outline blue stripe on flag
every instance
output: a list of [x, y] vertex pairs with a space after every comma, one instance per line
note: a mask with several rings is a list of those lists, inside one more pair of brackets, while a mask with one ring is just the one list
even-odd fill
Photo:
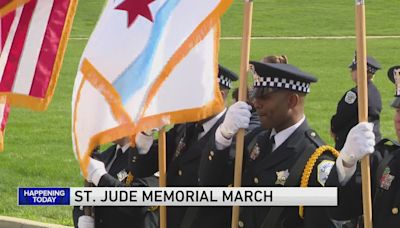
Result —
[[145, 49], [143, 51], [134, 61], [113, 83], [113, 85], [120, 95], [124, 105], [128, 101], [130, 97], [134, 95], [145, 83], [149, 77], [149, 72], [153, 63], [156, 51], [160, 43], [161, 36], [165, 31], [165, 25], [167, 22], [173, 11], [176, 7], [179, 4], [180, 0], [167, 0], [157, 13], [151, 33]]

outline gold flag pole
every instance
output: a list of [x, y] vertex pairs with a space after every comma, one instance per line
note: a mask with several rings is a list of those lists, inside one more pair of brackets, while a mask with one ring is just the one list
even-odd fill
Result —
[[[238, 101], [247, 101], [247, 75], [249, 67], [250, 44], [252, 21], [252, 16], [253, 4], [252, 0], [245, 0], [244, 5], [244, 16], [243, 27], [242, 44], [241, 59], [239, 85], [239, 92]], [[244, 136], [245, 132], [244, 129], [240, 129], [237, 134], [236, 139], [236, 147], [235, 164], [234, 187], [240, 187], [241, 185], [242, 166], [243, 158]], [[232, 219], [231, 228], [238, 228], [239, 212], [239, 206], [233, 206], [232, 211]]]
[[[159, 187], [166, 187], [166, 132], [165, 127], [162, 127], [159, 132], [158, 141], [158, 147], [159, 167]], [[166, 220], [167, 222], [167, 217], [166, 206], [160, 206], [160, 228], [165, 228], [167, 227]]]
[[[355, 21], [356, 34], [357, 52], [357, 84], [358, 102], [359, 118], [359, 122], [368, 122], [368, 101], [367, 78], [367, 71], [366, 36], [365, 13], [365, 5], [364, 0], [356, 0], [355, 13], [356, 16]], [[364, 228], [372, 228], [372, 211], [371, 194], [370, 171], [370, 163], [369, 156], [367, 156], [361, 161], [362, 181], [363, 209], [364, 215]]]

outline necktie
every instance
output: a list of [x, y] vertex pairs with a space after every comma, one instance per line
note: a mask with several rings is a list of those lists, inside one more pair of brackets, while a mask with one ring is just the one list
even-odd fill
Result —
[[186, 149], [187, 149], [194, 144], [194, 143], [198, 141], [198, 138], [199, 134], [203, 132], [204, 130], [203, 126], [200, 124], [196, 124], [192, 126], [192, 127], [189, 131], [187, 137], [187, 144]]
[[275, 135], [270, 136], [267, 140], [267, 154], [271, 154], [272, 152], [273, 147], [275, 143]]
[[195, 129], [194, 139], [197, 141], [199, 139], [199, 135], [203, 132], [204, 132], [204, 130], [203, 125], [199, 124], [196, 124]]
[[113, 160], [107, 165], [107, 169], [111, 175], [117, 175], [115, 174], [119, 172], [120, 165], [121, 166], [120, 162], [123, 153], [122, 148], [120, 148], [115, 151]]

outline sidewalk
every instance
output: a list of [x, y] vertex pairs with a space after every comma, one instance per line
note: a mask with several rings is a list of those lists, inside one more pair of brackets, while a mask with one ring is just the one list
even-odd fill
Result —
[[71, 228], [73, 227], [59, 225], [55, 224], [43, 223], [26, 219], [17, 218], [4, 216], [0, 216], [0, 228]]

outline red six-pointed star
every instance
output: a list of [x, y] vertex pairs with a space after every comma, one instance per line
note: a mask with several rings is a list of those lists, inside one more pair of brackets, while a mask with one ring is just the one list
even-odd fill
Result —
[[153, 18], [151, 12], [149, 8], [149, 4], [155, 0], [124, 0], [123, 2], [118, 5], [115, 9], [127, 11], [128, 15], [128, 27], [130, 27], [139, 15], [140, 15], [146, 18], [150, 21], [153, 22]]

